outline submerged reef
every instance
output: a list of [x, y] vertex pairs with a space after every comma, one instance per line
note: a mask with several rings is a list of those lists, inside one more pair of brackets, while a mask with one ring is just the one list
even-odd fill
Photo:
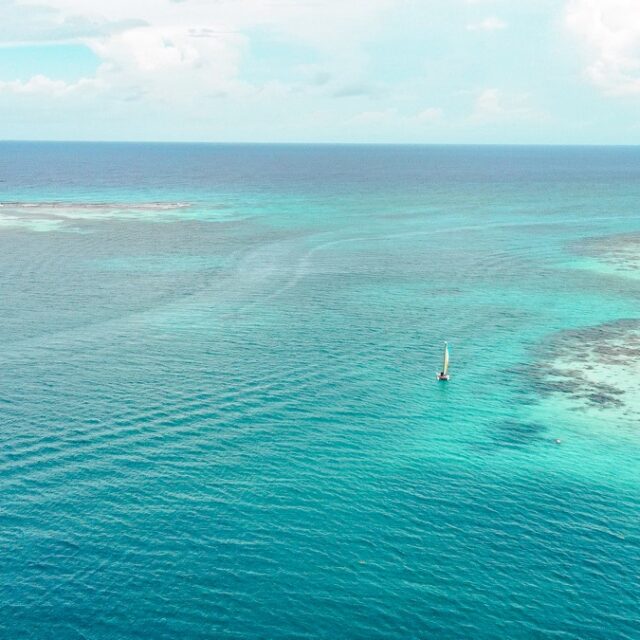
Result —
[[528, 373], [536, 393], [543, 397], [560, 395], [571, 400], [576, 409], [611, 409], [622, 410], [626, 414], [640, 415], [640, 319], [622, 319], [592, 327], [564, 331], [556, 334], [538, 350], [535, 364], [528, 367]]
[[631, 275], [640, 274], [640, 233], [629, 233], [588, 238], [573, 243], [569, 249], [577, 255], [595, 259], [622, 275]]

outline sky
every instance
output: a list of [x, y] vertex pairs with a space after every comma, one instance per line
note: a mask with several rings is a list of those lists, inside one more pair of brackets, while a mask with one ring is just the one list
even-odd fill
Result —
[[567, 144], [640, 144], [640, 0], [99, 0], [0, 0], [0, 139], [273, 142]]

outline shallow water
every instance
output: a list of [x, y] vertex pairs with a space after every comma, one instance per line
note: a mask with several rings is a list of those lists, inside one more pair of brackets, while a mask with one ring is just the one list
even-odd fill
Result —
[[[0, 542], [2, 636], [39, 638], [308, 637], [636, 638], [640, 622], [637, 586], [640, 569], [640, 440], [637, 393], [619, 381], [635, 364], [619, 352], [636, 339], [640, 280], [633, 279], [640, 190], [640, 151], [629, 148], [533, 148], [51, 144], [3, 143], [0, 147], [0, 366]], [[616, 402], [604, 402], [570, 383], [589, 374], [589, 385], [607, 384], [607, 370], [617, 379]], [[448, 385], [435, 382], [444, 339], [450, 342], [453, 378]], [[553, 379], [559, 369], [580, 374]]]

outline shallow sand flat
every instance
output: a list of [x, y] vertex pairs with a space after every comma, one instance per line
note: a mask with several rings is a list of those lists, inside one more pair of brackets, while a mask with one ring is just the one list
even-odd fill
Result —
[[62, 202], [39, 202], [35, 203], [17, 202], [0, 203], [0, 227], [13, 227], [24, 228], [35, 231], [46, 231], [68, 229], [70, 225], [84, 221], [119, 219], [146, 219], [154, 217], [173, 217], [186, 208], [191, 207], [188, 203], [175, 202], [121, 203], [84, 203]]
[[625, 319], [592, 327], [562, 332], [554, 336], [540, 351], [537, 363], [529, 369], [535, 390], [543, 399], [543, 406], [550, 402], [555, 412], [559, 408], [583, 413], [614, 426], [618, 422], [626, 422], [640, 418], [640, 319]]
[[[535, 410], [545, 421], [557, 424], [576, 422], [591, 426], [598, 423], [607, 429], [632, 425], [635, 433], [640, 411], [640, 318], [626, 318], [588, 327], [564, 331], [553, 335], [545, 344], [541, 345], [529, 373], [536, 393], [542, 400]], [[593, 237], [576, 241], [569, 246], [576, 258], [570, 262], [572, 268], [585, 269], [607, 277], [640, 278], [640, 233], [630, 233]], [[603, 280], [602, 288], [611, 287], [611, 282]]]

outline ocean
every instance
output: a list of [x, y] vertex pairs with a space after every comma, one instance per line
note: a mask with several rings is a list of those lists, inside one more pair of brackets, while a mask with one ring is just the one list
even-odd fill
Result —
[[[637, 639], [640, 632], [640, 149], [633, 147], [529, 147], [19, 143], [0, 145], [0, 632], [2, 638], [110, 639], [213, 638], [474, 638]], [[437, 383], [445, 340], [451, 351], [451, 382]]]

